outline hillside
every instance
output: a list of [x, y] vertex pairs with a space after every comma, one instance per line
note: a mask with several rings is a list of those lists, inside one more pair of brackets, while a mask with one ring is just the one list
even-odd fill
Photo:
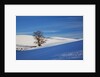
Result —
[[83, 40], [78, 41], [69, 43], [62, 44], [54, 46], [42, 48], [38, 49], [28, 50], [25, 52], [21, 51], [23, 52], [17, 51], [16, 52], [16, 59], [19, 60], [82, 60], [83, 58]]

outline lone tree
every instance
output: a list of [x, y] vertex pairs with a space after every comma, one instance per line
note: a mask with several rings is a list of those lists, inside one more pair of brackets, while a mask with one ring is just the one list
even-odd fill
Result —
[[46, 42], [45, 37], [44, 37], [42, 32], [40, 31], [35, 31], [37, 32], [33, 32], [33, 35], [36, 40], [35, 43], [39, 45], [37, 46], [42, 46], [42, 44]]

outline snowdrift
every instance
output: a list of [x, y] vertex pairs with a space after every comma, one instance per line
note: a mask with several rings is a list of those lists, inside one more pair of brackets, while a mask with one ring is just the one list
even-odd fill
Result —
[[[37, 44], [33, 43], [36, 41], [34, 37], [30, 35], [16, 35], [16, 50], [20, 49], [19, 50], [21, 49], [25, 51], [26, 50], [34, 49], [41, 48], [41, 47], [38, 47]], [[58, 37], [50, 37], [48, 38], [44, 38], [47, 40], [46, 43], [42, 44], [42, 47], [44, 47], [52, 46], [61, 44], [66, 43], [77, 41], [79, 40], [77, 39], [68, 38]]]
[[83, 40], [79, 40], [79, 41], [72, 42], [70, 43], [66, 43], [62, 44], [49, 47], [42, 48], [38, 49], [28, 50], [26, 52], [20, 51], [17, 50], [16, 53], [16, 60], [83, 60]]

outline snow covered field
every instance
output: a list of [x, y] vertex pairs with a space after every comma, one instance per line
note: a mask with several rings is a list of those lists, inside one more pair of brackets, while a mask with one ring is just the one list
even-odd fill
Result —
[[80, 40], [78, 41], [67, 43], [62, 44], [48, 47], [45, 47], [40, 49], [36, 49], [26, 50], [26, 52], [21, 51], [23, 52], [16, 50], [16, 60], [83, 60], [83, 40]]
[[16, 38], [16, 60], [83, 60], [83, 40], [81, 39], [63, 38], [61, 37], [54, 37], [46, 38], [47, 41], [40, 47], [39, 47], [34, 43], [35, 41], [34, 37], [29, 35], [17, 35]]
[[42, 44], [42, 46], [40, 47], [36, 46], [38, 45], [34, 43], [35, 41], [34, 37], [30, 35], [16, 35], [16, 50], [22, 50], [22, 51], [34, 49], [42, 48], [52, 46], [58, 45], [62, 44], [67, 43], [78, 41], [81, 39], [78, 39], [66, 38], [60, 37], [54, 37], [46, 38], [47, 42], [46, 40], [46, 43]]

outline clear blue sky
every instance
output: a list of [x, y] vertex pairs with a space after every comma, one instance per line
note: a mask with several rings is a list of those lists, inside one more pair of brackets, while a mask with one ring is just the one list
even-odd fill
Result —
[[32, 33], [38, 30], [42, 31], [44, 34], [44, 36], [49, 37], [55, 36], [56, 37], [62, 37], [77, 38], [83, 38], [83, 16], [16, 16], [16, 34], [19, 35], [32, 35]]

